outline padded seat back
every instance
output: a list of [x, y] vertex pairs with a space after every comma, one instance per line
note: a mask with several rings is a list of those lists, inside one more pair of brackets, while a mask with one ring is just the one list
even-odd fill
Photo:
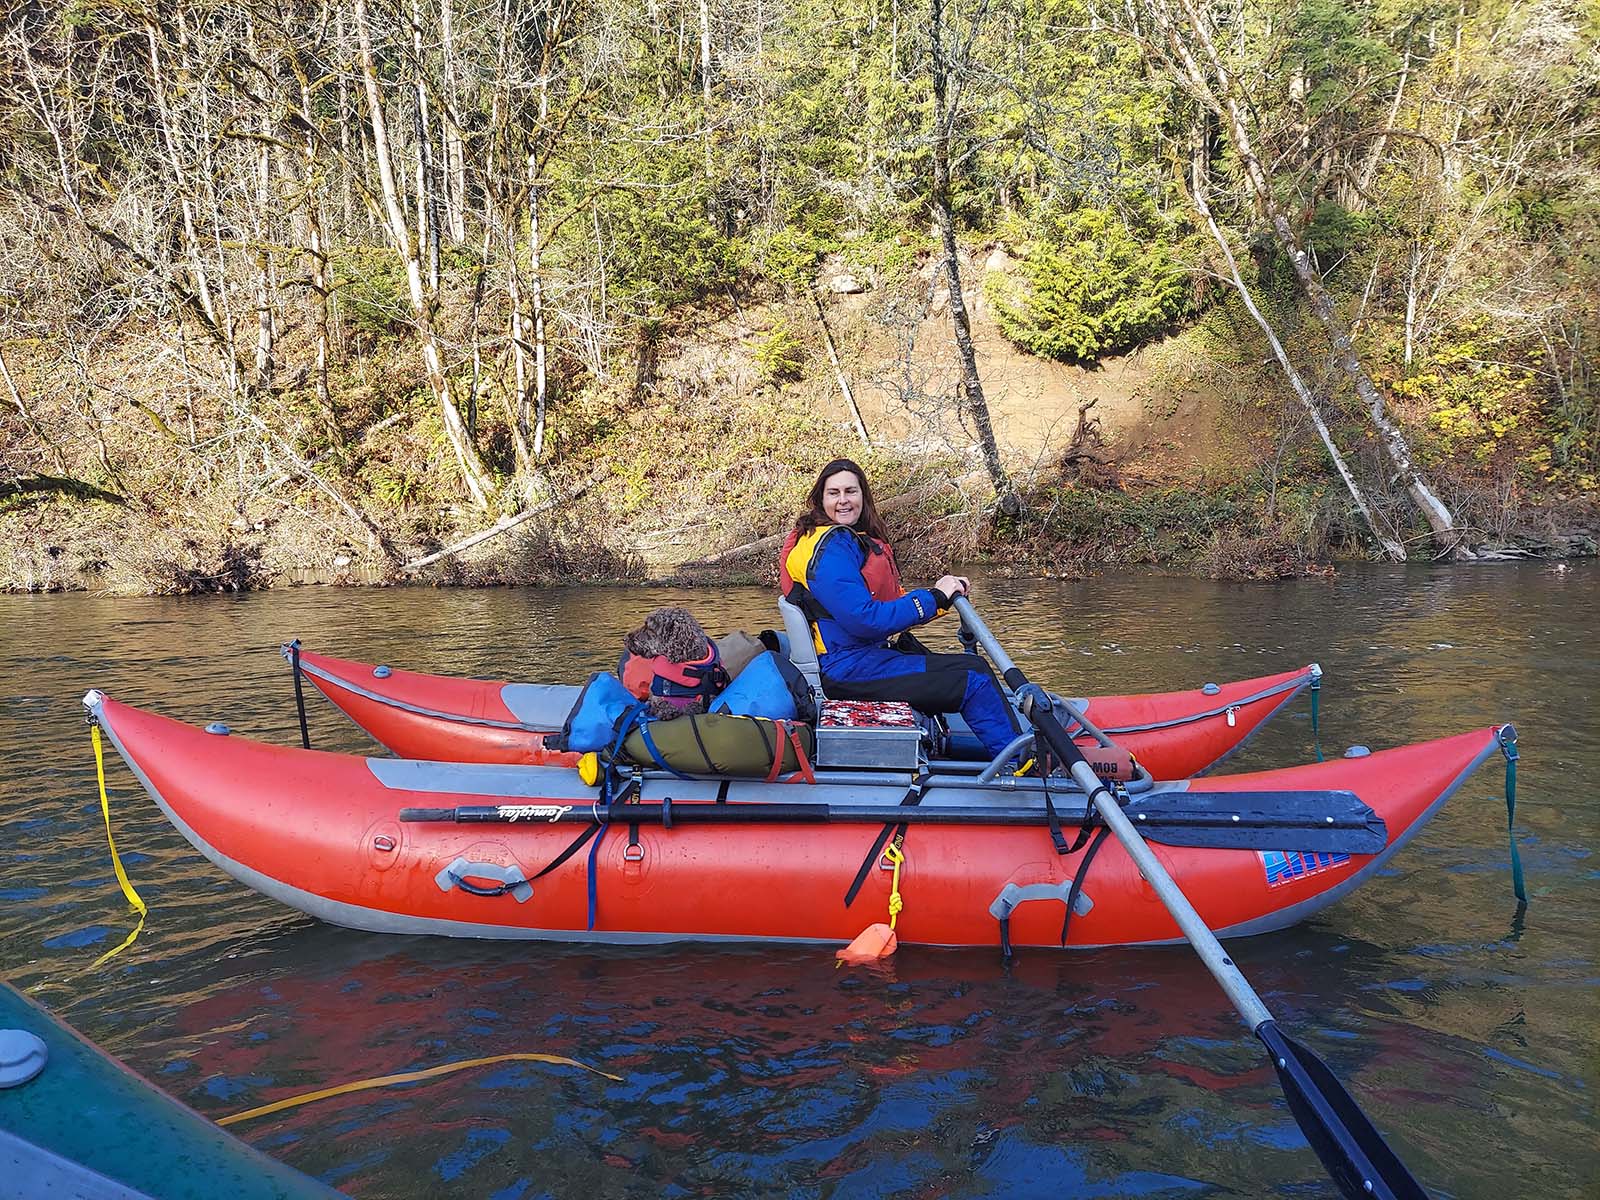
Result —
[[819, 704], [824, 698], [821, 682], [819, 666], [810, 625], [803, 613], [797, 606], [780, 597], [777, 604], [789, 645], [789, 658], [805, 678]]

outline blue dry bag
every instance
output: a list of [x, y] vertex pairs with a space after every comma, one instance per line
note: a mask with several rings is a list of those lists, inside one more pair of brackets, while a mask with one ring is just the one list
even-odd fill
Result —
[[630, 718], [644, 705], [626, 690], [620, 680], [610, 672], [595, 672], [587, 682], [567, 719], [559, 736], [565, 750], [582, 753], [609, 749], [617, 739], [619, 723]]
[[783, 720], [795, 720], [798, 715], [795, 695], [790, 680], [781, 669], [774, 653], [768, 651], [751, 660], [732, 683], [711, 702], [710, 712]]

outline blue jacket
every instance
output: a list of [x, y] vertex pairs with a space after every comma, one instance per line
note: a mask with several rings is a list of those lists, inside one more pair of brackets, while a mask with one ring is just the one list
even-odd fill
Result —
[[939, 597], [932, 589], [920, 588], [889, 601], [874, 599], [862, 574], [868, 552], [858, 538], [836, 528], [820, 540], [805, 570], [805, 588], [824, 612], [808, 612], [820, 637], [819, 664], [826, 674], [829, 659], [869, 647], [881, 647], [889, 639], [913, 627], [930, 621], [940, 614]]

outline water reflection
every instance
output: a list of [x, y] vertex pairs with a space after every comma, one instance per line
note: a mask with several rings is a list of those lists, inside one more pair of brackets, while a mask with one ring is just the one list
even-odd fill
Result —
[[[774, 616], [762, 590], [307, 590], [190, 600], [111, 600], [80, 596], [0, 597], [9, 697], [0, 734], [0, 960], [9, 976], [202, 1111], [216, 1116], [340, 1081], [523, 1049], [565, 1055], [623, 1076], [620, 1084], [571, 1068], [513, 1063], [289, 1111], [239, 1128], [250, 1141], [361, 1196], [605, 1195], [1040, 1196], [1329, 1195], [1264, 1064], [1205, 974], [1183, 951], [1026, 954], [1006, 973], [988, 952], [905, 951], [885, 973], [836, 971], [826, 952], [759, 949], [606, 950], [374, 937], [320, 926], [233, 885], [183, 843], [117, 765], [111, 772], [118, 842], [153, 915], [140, 943], [97, 973], [88, 965], [129, 927], [107, 860], [78, 698], [89, 685], [198, 723], [220, 718], [242, 733], [291, 744], [298, 736], [287, 672], [272, 650], [293, 635], [332, 653], [423, 670], [576, 681], [614, 661], [619, 635], [654, 603], [686, 602], [709, 628], [763, 628]], [[1382, 878], [1300, 930], [1235, 945], [1238, 960], [1274, 1009], [1338, 1069], [1426, 1182], [1454, 1197], [1595, 1194], [1595, 841], [1600, 768], [1594, 566], [1375, 569], [1270, 589], [1156, 577], [985, 583], [979, 606], [1029, 673], [1072, 693], [1158, 689], [1323, 662], [1323, 746], [1398, 744], [1515, 717], [1525, 752], [1519, 814], [1533, 905], [1515, 924], [1499, 777], [1483, 770]], [[1233, 764], [1243, 771], [1305, 758], [1310, 742], [1305, 705], [1281, 716]], [[327, 707], [311, 708], [316, 745], [367, 753], [365, 739]]]
[[[300, 1164], [337, 1172], [377, 1140], [387, 1150], [345, 1181], [384, 1188], [414, 1172], [443, 1181], [470, 1169], [486, 1189], [531, 1173], [556, 1196], [590, 1185], [624, 1191], [637, 1176], [700, 1193], [783, 1193], [861, 1174], [945, 1179], [954, 1194], [1018, 1194], [1045, 1164], [1079, 1181], [1078, 1195], [1135, 1195], [1127, 1159], [1162, 1162], [1163, 1187], [1207, 1193], [1224, 1180], [1264, 1195], [1278, 1178], [1304, 1175], [1300, 1143], [1262, 1058], [1240, 1038], [1202, 971], [1181, 955], [1026, 955], [1006, 974], [987, 955], [923, 952], [878, 975], [834, 972], [826, 954], [686, 949], [618, 954], [539, 948], [536, 971], [524, 951], [451, 946], [391, 950], [392, 941], [307, 934], [250, 963], [248, 977], [194, 1001], [144, 1035], [166, 1048], [168, 1070], [211, 1112], [326, 1084], [331, 1061], [350, 1079], [520, 1050], [563, 1055], [623, 1077], [617, 1084], [573, 1068], [517, 1064], [407, 1089], [348, 1097], [268, 1119], [276, 1145], [293, 1145]], [[1383, 960], [1381, 950], [1320, 941], [1317, 994], [1300, 991], [1295, 962], [1256, 961], [1251, 971], [1288, 1020], [1319, 1012], [1313, 1028], [1377, 1112], [1400, 1110], [1415, 1098], [1387, 1075], [1420, 1057], [1401, 1028], [1379, 1023], [1357, 1038], [1342, 1022], [1338, 997]], [[1463, 1056], [1450, 1083], [1457, 1096], [1488, 1091], [1487, 1071]], [[322, 943], [309, 963], [306, 940]]]

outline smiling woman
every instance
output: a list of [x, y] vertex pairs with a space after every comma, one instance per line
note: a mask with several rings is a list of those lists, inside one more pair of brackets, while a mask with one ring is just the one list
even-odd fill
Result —
[[822, 505], [825, 514], [836, 524], [853, 526], [861, 515], [865, 484], [853, 471], [841, 470], [825, 480], [823, 488]]
[[973, 655], [932, 653], [908, 632], [946, 612], [955, 598], [970, 592], [969, 579], [946, 573], [931, 587], [907, 592], [902, 586], [894, 555], [864, 472], [852, 459], [835, 459], [822, 468], [810, 492], [807, 506], [780, 552], [780, 586], [786, 598], [804, 612], [811, 629], [825, 693], [832, 699], [905, 701], [926, 714], [960, 712], [992, 758], [1004, 750], [1019, 733], [1012, 712], [985, 661]]

